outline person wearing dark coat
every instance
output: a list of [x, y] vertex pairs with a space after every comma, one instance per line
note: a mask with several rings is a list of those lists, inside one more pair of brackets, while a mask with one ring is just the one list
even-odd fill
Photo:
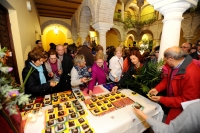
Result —
[[94, 57], [90, 48], [89, 47], [89, 42], [85, 41], [83, 44], [82, 48], [78, 51], [79, 56], [80, 54], [84, 55], [86, 61], [86, 65], [87, 67], [91, 67], [93, 65], [94, 61]]
[[44, 65], [43, 66], [43, 62], [44, 54], [41, 52], [36, 50], [32, 50], [28, 55], [28, 59], [29, 60], [25, 61], [25, 67], [22, 72], [22, 77], [24, 82], [26, 78], [31, 68], [32, 68], [32, 72], [28, 78], [25, 84], [25, 94], [31, 94], [32, 97], [43, 96], [52, 93], [52, 89], [56, 86], [56, 82], [53, 81], [47, 82], [49, 79], [48, 73]]
[[197, 49], [196, 52], [190, 54], [190, 55], [193, 59], [200, 60], [200, 40], [198, 40], [196, 44]]
[[60, 83], [59, 81], [58, 87], [60, 92], [68, 90], [71, 90], [71, 77], [70, 73], [73, 66], [73, 59], [77, 52], [77, 47], [74, 45], [69, 45], [67, 48], [67, 53], [65, 54], [64, 55], [62, 63], [63, 72], [60, 78]]

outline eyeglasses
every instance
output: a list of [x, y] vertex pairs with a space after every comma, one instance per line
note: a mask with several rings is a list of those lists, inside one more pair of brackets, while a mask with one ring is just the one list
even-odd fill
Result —
[[48, 58], [51, 60], [56, 60], [58, 58]]
[[103, 62], [95, 62], [98, 64], [103, 64]]
[[183, 47], [179, 47], [182, 48], [188, 48], [190, 47], [181, 46]]

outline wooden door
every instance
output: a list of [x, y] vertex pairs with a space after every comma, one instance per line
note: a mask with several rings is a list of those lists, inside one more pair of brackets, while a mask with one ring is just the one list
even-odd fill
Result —
[[9, 18], [8, 10], [0, 4], [0, 42], [1, 48], [6, 47], [12, 52], [12, 56], [10, 57], [8, 57], [7, 64], [9, 66], [13, 67], [12, 76], [15, 77], [16, 82], [19, 83], [20, 83], [18, 69], [16, 59], [14, 47], [13, 43], [11, 30], [11, 26]]

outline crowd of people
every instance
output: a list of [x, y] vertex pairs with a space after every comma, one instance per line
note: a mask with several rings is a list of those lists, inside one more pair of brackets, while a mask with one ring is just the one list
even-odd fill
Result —
[[[95, 85], [105, 84], [108, 82], [113, 82], [117, 85], [112, 88], [113, 93], [117, 91], [127, 79], [134, 78], [134, 76], [140, 68], [147, 67], [148, 62], [151, 62], [155, 64], [158, 62], [159, 46], [155, 47], [151, 52], [146, 52], [141, 55], [141, 53], [138, 47], [124, 48], [111, 46], [106, 49], [105, 56], [103, 47], [101, 45], [91, 48], [89, 42], [85, 41], [82, 46], [77, 47], [74, 43], [69, 45], [66, 43], [63, 45], [60, 44], [56, 45], [52, 43], [50, 45], [50, 49], [47, 53], [43, 50], [41, 41], [37, 39], [35, 48], [29, 52], [27, 60], [25, 62], [25, 67], [22, 72], [23, 81], [29, 73], [30, 75], [25, 85], [25, 93], [30, 94], [34, 97], [69, 90], [76, 88], [85, 89], [83, 88], [88, 88], [88, 94], [93, 97], [93, 90]], [[166, 124], [170, 124], [170, 121], [175, 120], [178, 115], [182, 113], [183, 110], [181, 106], [182, 102], [188, 101], [200, 98], [200, 65], [199, 61], [200, 57], [200, 39], [194, 46], [189, 43], [183, 43], [180, 48], [175, 46], [165, 50], [164, 57], [165, 64], [163, 67], [163, 74], [164, 76], [161, 82], [154, 88], [149, 91], [152, 100], [162, 104], [170, 110], [166, 119]], [[149, 119], [143, 113], [136, 109], [133, 111], [142, 116], [146, 119], [148, 119], [147, 122], [152, 123], [153, 120]], [[157, 93], [166, 90], [167, 94], [164, 96], [158, 96]], [[178, 117], [176, 121], [180, 121], [181, 117]]]

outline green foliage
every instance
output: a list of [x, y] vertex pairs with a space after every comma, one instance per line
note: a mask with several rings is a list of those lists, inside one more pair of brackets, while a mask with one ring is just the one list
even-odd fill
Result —
[[136, 75], [134, 79], [128, 79], [125, 83], [126, 85], [134, 91], [135, 91], [141, 94], [147, 94], [150, 89], [155, 87], [161, 80], [161, 70], [164, 63], [161, 59], [157, 64], [155, 64], [151, 62], [148, 63], [147, 67], [143, 67], [138, 70]]
[[[8, 110], [10, 115], [15, 114], [17, 114], [17, 110], [16, 105], [20, 105], [28, 101], [28, 99], [30, 95], [27, 95], [22, 92], [20, 93], [25, 83], [21, 86], [16, 83], [14, 79], [9, 73], [14, 68], [6, 66], [6, 60], [9, 55], [6, 48], [4, 48], [0, 50], [0, 110], [2, 109], [3, 105], [7, 106], [4, 108]], [[30, 77], [29, 76], [28, 74], [26, 78]], [[30, 74], [32, 72], [31, 70]]]
[[156, 21], [156, 17], [154, 15], [152, 18], [142, 21], [139, 22], [138, 20], [132, 20], [132, 19], [131, 15], [128, 15], [126, 19], [124, 21], [124, 29], [135, 28], [141, 28], [145, 26], [145, 25], [149, 25], [155, 22]]
[[115, 12], [114, 15], [114, 21], [122, 22], [121, 15], [122, 17], [121, 13]]

